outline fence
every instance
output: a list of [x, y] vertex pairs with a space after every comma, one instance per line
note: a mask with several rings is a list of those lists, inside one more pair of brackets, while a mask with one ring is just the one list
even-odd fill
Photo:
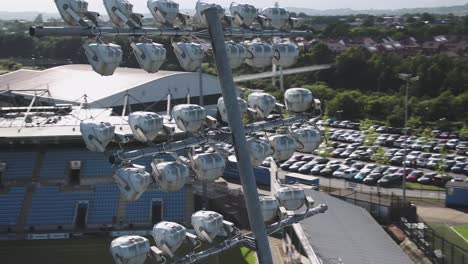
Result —
[[425, 255], [429, 259], [438, 264], [468, 264], [468, 251], [462, 247], [453, 243], [424, 223], [410, 223], [404, 217], [399, 224], [400, 227], [405, 233], [417, 246]]

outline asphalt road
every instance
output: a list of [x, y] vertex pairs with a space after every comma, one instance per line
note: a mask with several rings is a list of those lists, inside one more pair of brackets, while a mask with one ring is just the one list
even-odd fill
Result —
[[[328, 65], [317, 65], [305, 67], [289, 69], [283, 70], [283, 75], [288, 75], [297, 74], [301, 73], [318, 71], [327, 69], [331, 68], [332, 64]], [[278, 71], [275, 73], [271, 72], [257, 73], [259, 74], [243, 75], [235, 77], [234, 78], [234, 82], [241, 82], [259, 79], [270, 78], [276, 76], [280, 76], [280, 72]]]

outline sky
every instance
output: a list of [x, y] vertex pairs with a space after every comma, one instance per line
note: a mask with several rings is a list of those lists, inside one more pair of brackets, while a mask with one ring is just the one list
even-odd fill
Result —
[[[302, 7], [316, 9], [334, 9], [341, 8], [364, 9], [397, 9], [404, 8], [427, 7], [462, 5], [468, 3], [468, 0], [325, 0], [282, 0], [278, 1], [281, 6], [290, 7]], [[9, 11], [14, 12], [29, 11], [33, 11], [49, 13], [55, 13], [56, 11], [54, 0], [2, 0], [3, 3], [0, 7], [0, 11]], [[146, 6], [146, 0], [129, 0], [134, 6], [134, 12], [141, 13], [148, 13]], [[242, 0], [237, 2], [243, 2], [252, 4], [259, 8], [274, 5], [274, 0]], [[89, 4], [89, 10], [93, 11], [104, 12], [104, 8], [101, 0], [87, 0]], [[193, 9], [197, 0], [175, 0], [180, 4], [181, 8], [188, 9]], [[215, 0], [213, 1], [226, 7], [234, 0]]]

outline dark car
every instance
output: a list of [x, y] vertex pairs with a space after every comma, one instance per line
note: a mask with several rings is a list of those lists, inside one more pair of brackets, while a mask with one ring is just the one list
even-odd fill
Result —
[[294, 160], [290, 160], [292, 159], [288, 160], [280, 165], [280, 168], [283, 170], [287, 170], [285, 171], [289, 170], [290, 167], [296, 162], [298, 161]]
[[321, 157], [320, 158], [316, 158], [314, 161], [318, 163], [316, 164], [325, 164], [329, 162], [329, 159]]
[[404, 169], [402, 168], [400, 169], [395, 173], [405, 174], [404, 175], [406, 176], [410, 174], [413, 170], [414, 169], [408, 168]]
[[303, 157], [302, 157], [301, 161], [309, 162], [315, 159], [314, 158], [313, 156], [305, 156]]
[[355, 175], [352, 180], [358, 182], [362, 182], [369, 174], [370, 176], [370, 172], [366, 171], [362, 172], [360, 172]]
[[463, 173], [463, 170], [468, 164], [461, 162], [457, 162], [456, 164], [452, 166], [451, 171], [451, 172], [459, 174]]
[[378, 180], [380, 180], [383, 176], [383, 174], [379, 173], [370, 173], [365, 179], [364, 177], [363, 183], [367, 185], [376, 185]]
[[410, 173], [406, 178], [407, 181], [412, 182], [416, 182], [419, 178], [423, 176], [425, 174], [421, 171], [414, 171]]
[[293, 164], [293, 165], [289, 167], [289, 171], [294, 172], [298, 172], [299, 168], [300, 168], [308, 162], [302, 161], [300, 161]]
[[395, 165], [401, 165], [404, 159], [404, 157], [402, 156], [394, 156], [394, 157], [390, 159], [390, 164]]
[[327, 177], [331, 177], [333, 173], [334, 172], [342, 166], [341, 164], [330, 164], [332, 165], [327, 165], [325, 168], [320, 171], [319, 175], [322, 176]]
[[331, 152], [331, 156], [334, 157], [339, 157], [341, 153], [345, 151], [345, 148], [339, 148], [335, 149], [335, 150]]
[[323, 164], [318, 164], [316, 165], [311, 169], [310, 174], [315, 175], [319, 175], [322, 170], [327, 166]]
[[388, 187], [394, 185], [400, 184], [402, 180], [403, 175], [398, 173], [393, 173], [395, 174], [391, 174], [383, 176], [380, 180], [377, 181], [377, 184], [382, 187]]
[[434, 186], [443, 187], [445, 187], [446, 183], [452, 180], [453, 178], [451, 176], [437, 175], [436, 175], [433, 180], [432, 183]]
[[292, 160], [301, 161], [301, 159], [305, 156], [303, 155], [295, 155], [290, 158]]
[[395, 167], [391, 167], [389, 168], [383, 172], [383, 175], [386, 175], [396, 173], [398, 170], [399, 169]]
[[373, 173], [383, 173], [390, 167], [386, 166], [379, 166], [375, 168], [370, 172]]
[[418, 183], [428, 185], [432, 184], [433, 180], [437, 174], [435, 173], [428, 173], [424, 175], [417, 180]]
[[312, 169], [316, 166], [316, 163], [312, 161], [313, 162], [308, 162], [302, 166], [298, 169], [298, 172], [302, 174], [309, 174]]

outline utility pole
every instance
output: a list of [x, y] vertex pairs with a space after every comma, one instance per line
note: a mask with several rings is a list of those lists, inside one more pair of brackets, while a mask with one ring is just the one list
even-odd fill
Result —
[[260, 203], [255, 179], [252, 166], [248, 152], [244, 128], [242, 121], [232, 74], [232, 69], [229, 63], [225, 42], [224, 33], [218, 13], [218, 8], [212, 7], [203, 11], [206, 17], [218, 74], [221, 86], [223, 98], [226, 106], [230, 129], [232, 134], [239, 172], [244, 194], [251, 229], [255, 237], [258, 257], [261, 264], [273, 264], [272, 257], [267, 234], [260, 207]]
[[402, 181], [403, 197], [403, 204], [406, 204], [406, 164], [407, 158], [406, 160], [407, 152], [407, 143], [408, 129], [407, 125], [408, 115], [408, 101], [409, 87], [410, 83], [419, 80], [418, 76], [414, 77], [410, 74], [403, 74], [403, 73], [398, 75], [398, 77], [406, 82], [405, 97], [405, 104], [404, 125], [404, 130], [405, 142], [404, 146], [403, 167], [403, 177]]

